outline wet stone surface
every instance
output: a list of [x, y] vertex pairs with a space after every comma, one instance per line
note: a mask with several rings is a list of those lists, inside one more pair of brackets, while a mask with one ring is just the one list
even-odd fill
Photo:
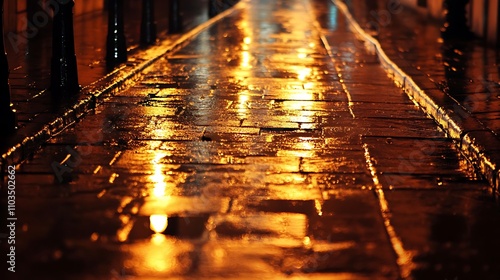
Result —
[[[497, 236], [500, 215], [496, 202], [486, 199], [486, 184], [433, 122], [397, 88], [349, 30], [344, 19], [329, 1], [261, 1], [243, 4], [235, 13], [210, 27], [185, 47], [152, 65], [135, 85], [111, 97], [92, 114], [54, 138], [30, 160], [17, 168], [18, 262], [18, 279], [222, 279], [399, 279], [411, 276], [415, 279], [476, 279], [497, 279], [500, 273], [494, 266], [496, 258], [491, 256], [500, 246]], [[331, 44], [332, 58], [321, 41], [321, 36]]]
[[[36, 10], [41, 9], [30, 18], [24, 18], [26, 10], [22, 11], [17, 15], [11, 15], [19, 18], [18, 27], [19, 31], [6, 33], [5, 46], [9, 67], [9, 81], [11, 88], [11, 100], [16, 111], [17, 123], [17, 129], [15, 133], [2, 135], [0, 142], [0, 150], [3, 154], [29, 136], [36, 134], [48, 124], [59, 118], [89, 93], [94, 94], [104, 87], [109, 87], [112, 81], [123, 75], [124, 69], [123, 64], [116, 69], [108, 69], [105, 59], [106, 51], [107, 21], [107, 11], [86, 13], [74, 17], [73, 25], [75, 42], [75, 53], [77, 58], [78, 80], [85, 94], [78, 94], [69, 98], [60, 96], [54, 97], [51, 93], [50, 85], [52, 50], [52, 31], [53, 25], [51, 20], [46, 23], [40, 20], [48, 16], [45, 11], [50, 12], [51, 8], [47, 6], [42, 10], [38, 2], [28, 2], [27, 5]], [[128, 66], [132, 67], [144, 62], [145, 58], [140, 57], [142, 53], [147, 51], [139, 46], [141, 17], [141, 1], [124, 0], [124, 29], [128, 50]], [[183, 15], [183, 30], [187, 31], [208, 20], [208, 0], [183, 0], [181, 4], [181, 11]], [[171, 34], [167, 35], [169, 7], [168, 2], [164, 1], [156, 1], [155, 17], [157, 28], [158, 38], [170, 42], [179, 38], [180, 34]]]
[[[427, 20], [424, 16], [406, 7], [384, 0], [354, 0], [345, 2], [350, 4], [350, 10], [355, 18], [365, 30], [376, 36], [387, 55], [405, 72], [412, 76], [423, 76], [415, 81], [423, 90], [436, 89], [449, 95], [490, 130], [499, 136], [500, 88], [499, 82], [498, 53], [495, 48], [486, 46], [481, 39], [468, 39], [462, 40], [442, 39], [440, 22]], [[430, 96], [437, 99], [439, 95], [434, 95], [431, 90]]]

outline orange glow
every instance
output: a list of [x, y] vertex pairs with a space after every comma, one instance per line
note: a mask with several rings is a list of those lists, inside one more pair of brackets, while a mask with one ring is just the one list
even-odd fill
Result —
[[129, 234], [132, 229], [134, 224], [133, 221], [129, 221], [128, 223], [124, 224], [122, 228], [120, 228], [117, 232], [117, 239], [121, 242], [125, 242], [128, 238]]
[[315, 200], [315, 208], [317, 212], [318, 216], [322, 216], [323, 214], [322, 209], [322, 205], [321, 201], [317, 200]]
[[155, 245], [159, 245], [164, 244], [167, 240], [166, 236], [164, 234], [158, 233], [156, 233], [151, 236], [151, 243]]
[[306, 80], [307, 77], [311, 75], [312, 69], [311, 69], [307, 67], [303, 67], [305, 68], [300, 68], [297, 70], [298, 78], [298, 79], [302, 81]]
[[160, 164], [159, 161], [167, 155], [164, 153], [159, 153], [155, 155], [155, 159], [152, 162], [153, 167], [154, 171], [152, 175], [151, 174], [150, 179], [154, 184], [154, 186], [151, 192], [153, 196], [158, 198], [167, 196], [166, 195], [166, 187], [167, 189], [166, 177], [163, 171], [161, 162]]
[[297, 57], [301, 59], [303, 59], [307, 58], [307, 50], [303, 48], [299, 48], [298, 50], [297, 48], [298, 53]]
[[250, 64], [251, 56], [249, 52], [247, 51], [242, 51], [241, 54], [241, 62], [240, 66], [244, 69], [248, 69], [253, 67]]
[[168, 225], [168, 216], [164, 214], [155, 214], [150, 216], [150, 229], [156, 233], [161, 233], [166, 230], [166, 229]]
[[309, 236], [305, 236], [303, 240], [303, 243], [306, 248], [310, 248], [312, 244], [311, 241], [310, 237]]

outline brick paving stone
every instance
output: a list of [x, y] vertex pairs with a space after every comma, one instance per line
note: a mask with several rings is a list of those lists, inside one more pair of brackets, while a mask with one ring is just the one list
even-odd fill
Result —
[[[150, 66], [140, 81], [108, 99], [91, 114], [55, 137], [28, 161], [19, 166], [17, 203], [19, 224], [18, 265], [21, 277], [43, 279], [120, 279], [124, 278], [215, 279], [283, 278], [298, 279], [398, 279], [412, 276], [416, 279], [431, 279], [435, 276], [499, 276], [489, 255], [500, 247], [494, 225], [491, 233], [487, 226], [499, 219], [496, 203], [488, 198], [487, 184], [434, 122], [396, 87], [350, 31], [343, 17], [330, 2], [317, 0], [269, 1], [242, 2], [234, 12], [213, 25], [175, 53], [167, 55]], [[54, 161], [67, 168], [62, 182], [58, 182], [51, 165]], [[334, 55], [330, 57], [321, 40], [321, 35], [328, 42]]]

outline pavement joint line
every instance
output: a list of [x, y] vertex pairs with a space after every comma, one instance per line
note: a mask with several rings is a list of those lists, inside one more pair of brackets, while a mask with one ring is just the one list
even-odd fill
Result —
[[371, 158], [370, 152], [367, 144], [363, 144], [365, 158], [373, 181], [374, 187], [373, 191], [379, 203], [380, 214], [384, 222], [384, 227], [392, 245], [393, 250], [397, 257], [396, 262], [398, 266], [401, 279], [411, 279], [410, 277], [411, 273], [415, 266], [412, 252], [411, 252], [404, 248], [404, 244], [392, 224], [390, 207], [384, 193], [384, 189], [378, 177], [378, 172], [375, 167]]
[[[96, 81], [82, 88], [78, 94], [83, 98], [74, 103], [62, 116], [56, 117], [44, 126], [38, 131], [26, 136], [21, 142], [12, 146], [1, 156], [0, 165], [0, 176], [3, 178], [8, 165], [18, 165], [27, 159], [38, 149], [52, 137], [62, 132], [67, 128], [85, 116], [97, 107], [100, 102], [110, 95], [124, 89], [136, 80], [140, 78], [142, 72], [147, 68], [167, 54], [175, 52], [189, 43], [198, 35], [216, 23], [238, 10], [241, 10], [248, 0], [241, 0], [239, 3], [202, 23], [189, 31], [179, 36], [162, 40], [159, 44], [137, 53], [130, 59], [146, 57], [145, 61], [138, 64], [129, 65], [126, 63], [120, 66]], [[128, 71], [108, 82], [105, 80], [123, 71]]]
[[[336, 66], [336, 60], [334, 55], [332, 51], [330, 50], [332, 49], [325, 35], [323, 34], [322, 29], [318, 21], [316, 19], [313, 24], [317, 30], [320, 37], [321, 41], [325, 48], [330, 59]], [[337, 72], [337, 76], [344, 92], [346, 94], [348, 101], [348, 109], [351, 116], [352, 116], [355, 120], [356, 116], [353, 111], [353, 105], [352, 96], [343, 79], [341, 75], [338, 75], [342, 72], [337, 65], [335, 68]], [[308, 6], [309, 13], [311, 13], [311, 10]]]
[[[468, 112], [464, 109], [459, 116], [454, 112], [440, 105], [421, 89], [412, 78], [396, 65], [385, 53], [377, 39], [370, 35], [364, 30], [360, 26], [349, 11], [347, 6], [340, 0], [331, 0], [336, 7], [344, 14], [357, 37], [364, 41], [364, 45], [368, 52], [376, 54], [379, 58], [381, 65], [384, 69], [391, 77], [396, 85], [402, 87], [405, 93], [439, 124], [449, 137], [455, 140], [460, 151], [470, 162], [474, 162], [490, 185], [492, 193], [500, 196], [500, 163], [490, 156], [489, 147], [479, 144], [476, 138], [469, 137], [465, 137], [471, 130], [463, 127], [462, 123], [465, 119], [472, 118], [477, 122], [477, 128], [473, 128], [472, 130], [482, 130], [491, 133], [491, 135], [496, 137], [492, 131], [487, 129]], [[455, 108], [459, 109], [463, 107], [455, 100], [451, 98], [456, 104]], [[463, 149], [463, 147], [477, 147], [472, 151]]]

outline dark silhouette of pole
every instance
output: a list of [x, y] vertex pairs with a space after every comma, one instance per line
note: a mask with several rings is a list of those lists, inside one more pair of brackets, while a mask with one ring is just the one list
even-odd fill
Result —
[[62, 2], [59, 7], [59, 11], [54, 15], [52, 47], [51, 76], [51, 88], [53, 93], [59, 94], [63, 93], [68, 94], [79, 92], [78, 75], [74, 42], [73, 19], [73, 14], [74, 0], [67, 0]]
[[140, 41], [142, 45], [150, 45], [156, 43], [156, 23], [154, 17], [154, 0], [143, 0], [142, 10], [141, 29], [141, 36]]
[[178, 33], [182, 31], [182, 19], [180, 13], [180, 7], [179, 0], [169, 0], [169, 12], [170, 10], [169, 17], [169, 33]]
[[444, 7], [446, 11], [445, 18], [445, 23], [442, 29], [442, 35], [444, 39], [467, 39], [473, 36], [469, 29], [467, 25], [466, 10], [466, 6], [470, 0], [444, 0]]
[[4, 0], [0, 0], [1, 10], [1, 16], [0, 21], [1, 27], [0, 46], [2, 49], [0, 57], [1, 92], [0, 93], [0, 129], [5, 131], [10, 132], [14, 131], [16, 125], [15, 110], [13, 110], [10, 98], [9, 74], [9, 70], [7, 56], [5, 49], [3, 36], [4, 32], [3, 25], [3, 8]]
[[107, 46], [106, 59], [108, 66], [113, 66], [117, 64], [122, 63], [127, 61], [127, 52], [125, 35], [124, 30], [123, 0], [108, 0], [108, 23]]

